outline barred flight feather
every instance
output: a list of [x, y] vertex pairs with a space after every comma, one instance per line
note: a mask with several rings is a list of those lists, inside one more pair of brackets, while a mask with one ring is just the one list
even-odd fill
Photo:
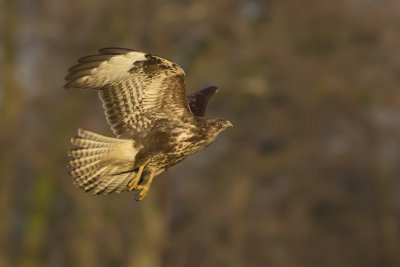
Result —
[[111, 148], [104, 147], [101, 147], [97, 148], [80, 148], [74, 149], [69, 151], [69, 156], [75, 158], [87, 157], [90, 156], [100, 154], [104, 154], [109, 151], [110, 151]]
[[97, 179], [103, 175], [103, 173], [107, 168], [106, 166], [96, 170], [96, 171], [86, 175], [84, 175], [76, 179], [75, 182], [77, 184], [81, 187], [84, 187], [91, 184], [97, 180]]
[[68, 164], [70, 167], [74, 167], [74, 168], [82, 166], [90, 163], [94, 161], [96, 161], [102, 158], [103, 158], [104, 155], [100, 154], [96, 155], [90, 156], [89, 157], [77, 158], [69, 161]]

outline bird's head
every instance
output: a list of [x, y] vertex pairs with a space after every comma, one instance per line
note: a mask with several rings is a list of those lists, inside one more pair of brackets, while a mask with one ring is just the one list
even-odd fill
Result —
[[217, 126], [220, 128], [224, 129], [229, 127], [233, 127], [232, 123], [230, 121], [221, 119], [217, 119]]
[[204, 139], [211, 141], [215, 139], [220, 133], [229, 127], [233, 127], [233, 126], [231, 122], [227, 120], [218, 118], [211, 118], [197, 117], [197, 125], [201, 135], [202, 135]]
[[219, 119], [219, 118], [217, 119], [208, 119], [208, 127], [212, 129], [211, 133], [212, 132], [216, 133], [214, 134], [216, 135], [220, 134], [222, 131], [229, 127], [233, 127], [232, 123], [230, 121], [223, 119]]

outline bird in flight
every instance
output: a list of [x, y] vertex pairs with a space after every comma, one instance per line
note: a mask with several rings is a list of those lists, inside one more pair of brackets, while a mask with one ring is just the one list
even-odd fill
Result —
[[70, 174], [78, 186], [87, 192], [108, 194], [112, 192], [135, 191], [137, 200], [141, 200], [146, 196], [154, 177], [210, 144], [219, 134], [232, 124], [227, 120], [205, 117], [205, 110], [209, 100], [219, 89], [214, 86], [203, 89], [186, 96], [185, 89], [185, 73], [178, 65], [163, 58], [145, 53], [123, 48], [105, 48], [99, 50], [99, 54], [82, 57], [77, 65], [70, 68], [67, 76], [65, 88], [96, 89], [103, 104], [107, 121], [117, 138], [108, 137], [82, 129], [78, 129], [78, 135], [70, 140], [77, 148], [69, 151], [69, 159]]

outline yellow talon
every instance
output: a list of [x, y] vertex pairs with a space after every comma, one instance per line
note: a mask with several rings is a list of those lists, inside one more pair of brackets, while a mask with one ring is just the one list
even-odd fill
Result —
[[145, 166], [146, 165], [141, 165], [139, 169], [137, 174], [135, 178], [130, 181], [128, 185], [129, 186], [129, 190], [132, 191], [137, 188], [137, 185], [139, 181], [142, 174], [143, 170]]
[[150, 185], [154, 177], [154, 176], [152, 173], [149, 178], [149, 179], [145, 185], [138, 185], [136, 189], [141, 189], [141, 192], [137, 195], [136, 200], [140, 201], [140, 200], [144, 199], [148, 192], [150, 187]]

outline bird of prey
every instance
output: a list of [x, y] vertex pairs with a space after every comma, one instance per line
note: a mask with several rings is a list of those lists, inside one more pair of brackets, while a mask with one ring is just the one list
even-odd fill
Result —
[[86, 130], [78, 129], [78, 135], [71, 139], [72, 144], [78, 147], [69, 151], [69, 161], [70, 173], [78, 187], [96, 194], [136, 190], [136, 199], [141, 200], [146, 196], [153, 178], [190, 155], [210, 144], [224, 130], [232, 125], [228, 120], [205, 117], [205, 110], [209, 100], [219, 88], [213, 86], [200, 90], [186, 97], [185, 90], [185, 73], [178, 65], [158, 56], [123, 48], [105, 48], [99, 50], [98, 54], [80, 58], [78, 64], [71, 67], [66, 78], [66, 88], [96, 89], [103, 104], [107, 121], [117, 138], [108, 137]]

